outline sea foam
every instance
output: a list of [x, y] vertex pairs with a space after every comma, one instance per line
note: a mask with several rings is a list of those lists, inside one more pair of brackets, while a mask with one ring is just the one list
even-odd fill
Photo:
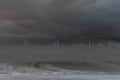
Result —
[[57, 67], [53, 67], [53, 66], [49, 64], [45, 66], [47, 67], [36, 68], [25, 66], [20, 66], [9, 64], [1, 64], [0, 67], [0, 80], [120, 80], [120, 74], [118, 73], [111, 73], [105, 72], [93, 71], [83, 70], [85, 71], [75, 70], [70, 70]]

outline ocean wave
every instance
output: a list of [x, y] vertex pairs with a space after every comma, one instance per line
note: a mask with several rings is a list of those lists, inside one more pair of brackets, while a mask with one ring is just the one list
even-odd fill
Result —
[[[60, 66], [58, 67], [52, 64], [43, 64], [45, 65], [41, 64], [41, 66], [37, 67], [30, 66], [26, 65], [10, 64], [1, 64], [0, 67], [0, 75], [4, 74], [8, 75], [6, 74], [13, 75], [21, 75], [22, 74], [26, 75], [30, 74], [28, 75], [32, 74], [30, 75], [34, 74], [35, 76], [35, 74], [40, 75], [73, 75], [88, 74], [97, 74], [97, 73], [101, 74], [105, 73], [103, 74], [109, 73], [104, 71], [90, 70], [86, 70], [88, 69], [84, 70], [86, 69], [82, 70], [78, 69], [62, 68]], [[118, 72], [112, 72], [112, 73], [116, 74], [114, 73], [120, 73]]]
[[[0, 68], [6, 67], [6, 65], [9, 66], [13, 66], [8, 68], [12, 68], [14, 69], [18, 68], [22, 66], [23, 68], [23, 66], [28, 68], [41, 69], [47, 69], [48, 67], [49, 71], [51, 66], [51, 70], [56, 71], [63, 69], [70, 70], [78, 70], [82, 71], [86, 70], [104, 72], [120, 72], [120, 65], [116, 63], [109, 61], [100, 61], [86, 62], [88, 61], [84, 62], [86, 61], [82, 62], [66, 61], [48, 61], [50, 62], [46, 61], [41, 61], [27, 62], [21, 61], [23, 62], [16, 62], [6, 63], [0, 64]], [[54, 69], [52, 68], [53, 66], [54, 68]]]
[[101, 71], [85, 70], [69, 69], [58, 67], [52, 64], [41, 64], [41, 66], [37, 67], [30, 66], [26, 65], [20, 65], [13, 63], [15, 64], [11, 63], [13, 64], [8, 63], [10, 64], [0, 64], [0, 80], [120, 80], [120, 74], [119, 72], [115, 72], [111, 73]]

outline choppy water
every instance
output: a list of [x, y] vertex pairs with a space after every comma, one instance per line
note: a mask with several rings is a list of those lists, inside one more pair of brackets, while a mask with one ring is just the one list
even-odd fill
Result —
[[75, 70], [65, 69], [57, 67], [52, 67], [54, 66], [50, 65], [49, 64], [43, 67], [35, 68], [28, 66], [30, 67], [26, 66], [21, 66], [10, 64], [1, 64], [0, 67], [0, 80], [120, 80], [120, 76], [119, 72], [110, 73], [106, 72], [98, 71], [82, 70], [83, 71], [79, 70]]
[[[78, 48], [80, 47], [75, 48], [71, 47], [63, 48], [57, 48], [35, 47], [30, 48], [16, 47], [9, 47], [7, 48], [1, 48], [0, 51], [0, 80], [120, 80], [120, 65], [119, 60], [120, 62], [120, 56], [119, 51], [120, 53], [120, 48]], [[47, 64], [43, 65], [41, 65], [41, 62], [35, 62], [38, 61], [48, 61]], [[69, 61], [67, 62], [58, 62], [60, 61]], [[51, 61], [57, 61], [55, 62], [49, 63]], [[15, 62], [16, 63], [11, 63], [11, 62]], [[10, 64], [5, 64], [8, 63]]]

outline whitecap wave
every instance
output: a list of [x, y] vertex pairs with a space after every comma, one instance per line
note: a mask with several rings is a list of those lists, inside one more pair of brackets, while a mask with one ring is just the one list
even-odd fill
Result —
[[31, 66], [32, 67], [28, 66], [30, 67], [26, 66], [22, 66], [10, 64], [1, 64], [0, 67], [0, 80], [120, 80], [120, 74], [116, 72], [117, 73], [111, 73], [103, 72], [93, 71], [83, 70], [85, 71], [76, 70], [62, 69], [64, 68], [55, 67], [49, 64], [43, 67], [35, 68]]
[[[6, 74], [13, 75], [19, 75], [24, 74], [22, 75], [27, 74], [31, 75], [29, 74], [33, 75], [31, 74], [43, 75], [73, 75], [86, 74], [91, 73], [92, 74], [98, 72], [96, 71], [90, 71], [86, 70], [86, 71], [72, 70], [65, 69], [56, 67], [51, 66], [53, 65], [47, 64], [47, 65], [43, 67], [35, 68], [31, 66], [32, 67], [28, 66], [30, 67], [26, 66], [21, 66], [9, 64], [4, 64], [0, 65], [0, 74], [4, 74], [8, 75]], [[102, 73], [104, 72], [100, 72], [98, 73]]]

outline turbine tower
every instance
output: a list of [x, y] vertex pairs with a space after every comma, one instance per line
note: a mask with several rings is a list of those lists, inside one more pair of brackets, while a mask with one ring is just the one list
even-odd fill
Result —
[[31, 41], [27, 40], [25, 41], [24, 42], [24, 46], [28, 48], [30, 47], [30, 42]]

